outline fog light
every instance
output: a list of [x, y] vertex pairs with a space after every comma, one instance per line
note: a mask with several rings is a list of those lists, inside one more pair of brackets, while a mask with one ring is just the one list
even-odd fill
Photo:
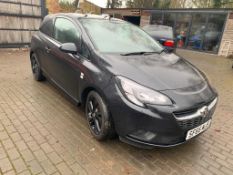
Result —
[[150, 132], [150, 131], [139, 130], [129, 135], [131, 137], [136, 139], [145, 141], [149, 141], [153, 140], [156, 136], [158, 134], [154, 133]]

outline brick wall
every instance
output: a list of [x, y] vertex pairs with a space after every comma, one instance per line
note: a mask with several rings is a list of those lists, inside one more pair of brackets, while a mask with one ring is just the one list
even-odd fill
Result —
[[150, 24], [150, 22], [151, 14], [147, 12], [143, 11], [141, 13], [140, 26], [142, 27]]
[[227, 19], [223, 35], [219, 51], [218, 55], [228, 57], [226, 56], [233, 55], [233, 12], [231, 13], [229, 13]]

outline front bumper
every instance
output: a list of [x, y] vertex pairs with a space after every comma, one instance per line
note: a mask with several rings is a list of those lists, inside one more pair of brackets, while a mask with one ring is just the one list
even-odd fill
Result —
[[[179, 145], [188, 141], [190, 140], [186, 140], [186, 136], [188, 131], [199, 126], [212, 119], [213, 114], [215, 110], [217, 102], [217, 98], [214, 99], [214, 100], [204, 106], [208, 107], [209, 112], [203, 117], [201, 113], [199, 112], [205, 107], [201, 107], [201, 108], [196, 110], [196, 112], [193, 112], [189, 114], [182, 114], [182, 116], [177, 116], [177, 113], [173, 113], [178, 125], [181, 130], [181, 132], [173, 132], [177, 134], [171, 134], [167, 135], [159, 134], [154, 137], [154, 139], [149, 140], [145, 140], [145, 137], [143, 137], [143, 134], [133, 135], [128, 135], [124, 137], [120, 137], [120, 140], [127, 143], [135, 146], [144, 148], [161, 147], [171, 147]], [[201, 133], [195, 136], [196, 137], [201, 134]]]
[[[186, 142], [186, 137], [187, 131], [196, 127], [202, 124], [211, 119], [216, 107], [217, 99], [217, 94], [213, 94], [209, 101], [201, 104], [192, 106], [192, 110], [188, 109], [177, 112], [177, 106], [164, 107], [162, 106], [155, 106], [151, 105], [146, 108], [140, 107], [133, 104], [127, 100], [116, 86], [106, 89], [106, 93], [111, 94], [111, 95], [106, 96], [114, 123], [116, 131], [118, 134], [121, 140], [130, 144], [140, 147], [152, 147], [156, 146], [163, 147], [169, 147], [178, 145], [182, 143]], [[192, 115], [201, 108], [211, 104], [212, 106], [210, 110], [209, 109], [208, 115], [204, 118], [200, 116], [197, 116], [193, 118], [188, 118], [188, 116]], [[215, 103], [213, 106], [212, 102], [215, 100]]]

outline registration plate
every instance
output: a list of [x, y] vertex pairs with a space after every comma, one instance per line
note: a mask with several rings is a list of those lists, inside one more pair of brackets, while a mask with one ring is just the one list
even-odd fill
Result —
[[201, 133], [209, 128], [211, 123], [211, 119], [209, 120], [203, 124], [195, 128], [188, 131], [186, 136], [186, 140], [188, 140], [192, 138]]

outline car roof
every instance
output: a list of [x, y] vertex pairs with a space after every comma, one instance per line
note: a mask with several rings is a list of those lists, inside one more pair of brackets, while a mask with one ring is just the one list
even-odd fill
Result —
[[106, 14], [100, 15], [89, 14], [73, 13], [58, 13], [56, 14], [50, 14], [46, 16], [44, 20], [53, 19], [57, 17], [61, 17], [61, 16], [65, 17], [69, 17], [75, 19], [84, 18], [91, 19], [95, 18], [93, 19], [98, 19], [109, 20], [109, 19], [113, 20], [124, 21], [116, 18], [110, 18], [110, 16]]

